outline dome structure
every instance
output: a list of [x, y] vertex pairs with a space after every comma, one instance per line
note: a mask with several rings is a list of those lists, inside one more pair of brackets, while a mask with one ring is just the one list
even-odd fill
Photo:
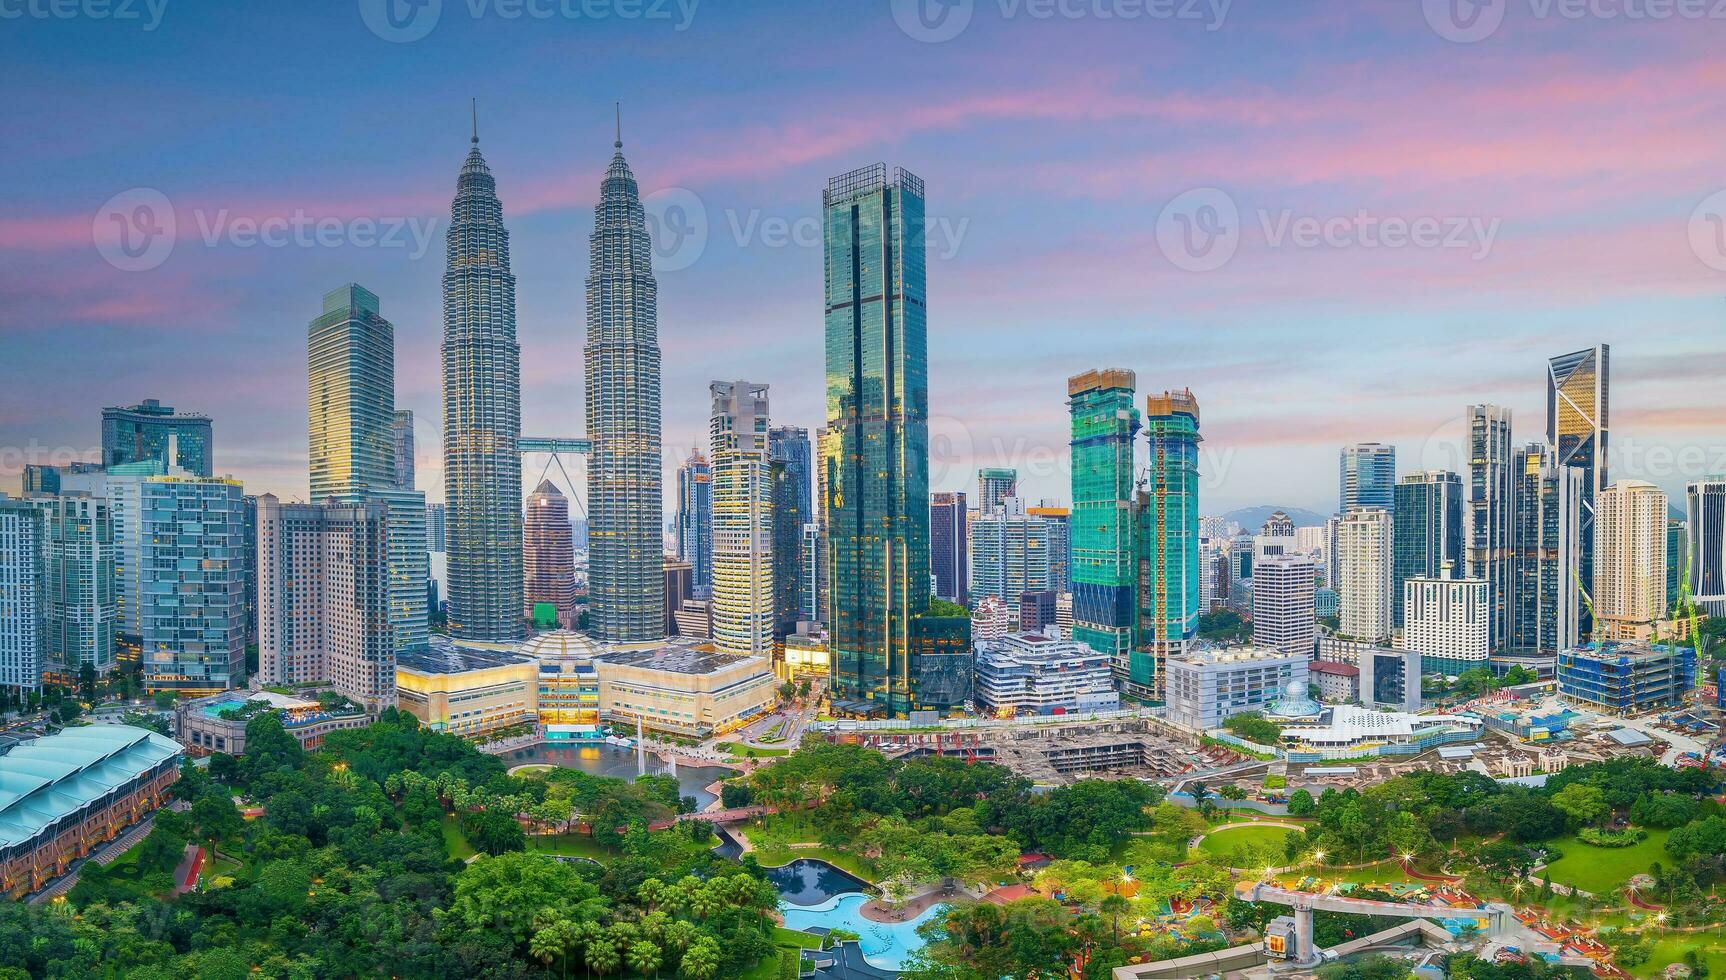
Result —
[[569, 630], [553, 630], [534, 635], [521, 645], [520, 652], [541, 662], [569, 660], [592, 660], [602, 652], [602, 646], [585, 634]]
[[1270, 704], [1267, 711], [1269, 716], [1282, 718], [1311, 718], [1323, 714], [1323, 706], [1309, 696], [1307, 683], [1296, 680], [1288, 683], [1282, 693], [1282, 697]]

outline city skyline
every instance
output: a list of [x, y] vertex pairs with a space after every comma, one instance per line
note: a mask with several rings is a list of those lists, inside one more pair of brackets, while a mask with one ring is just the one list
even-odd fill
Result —
[[[489, 79], [461, 71], [405, 102], [399, 85], [357, 87], [352, 104], [374, 114], [375, 138], [326, 161], [263, 139], [280, 163], [235, 143], [182, 170], [147, 152], [123, 166], [67, 157], [51, 115], [66, 96], [27, 83], [24, 102], [43, 117], [5, 168], [42, 191], [0, 226], [0, 245], [26, 274], [6, 283], [1, 324], [19, 355], [22, 383], [0, 403], [6, 446], [80, 452], [95, 443], [89, 412], [151, 395], [217, 420], [221, 471], [288, 500], [305, 493], [294, 384], [270, 368], [308, 293], [357, 279], [385, 296], [399, 329], [401, 406], [419, 413], [422, 487], [439, 499], [434, 321], [436, 249], [258, 248], [202, 243], [198, 219], [284, 214], [436, 220], [448, 170], [439, 148], [464, 135], [467, 97], [475, 94], [523, 264], [524, 428], [565, 433], [579, 416], [578, 341], [567, 328], [580, 288], [553, 271], [576, 261], [595, 190], [571, 171], [609, 131], [612, 98], [621, 93], [652, 201], [688, 191], [708, 217], [702, 254], [662, 254], [667, 446], [688, 446], [704, 426], [703, 383], [713, 375], [759, 377], [775, 385], [778, 418], [812, 428], [821, 421], [818, 345], [769, 339], [805, 335], [819, 312], [801, 283], [818, 268], [818, 246], [764, 244], [762, 219], [814, 219], [813, 189], [825, 175], [889, 155], [930, 177], [932, 225], [959, 238], [957, 249], [930, 248], [941, 327], [931, 339], [931, 424], [931, 489], [965, 489], [979, 466], [1017, 466], [1028, 498], [1061, 498], [1068, 482], [1060, 378], [1104, 362], [1139, 370], [1145, 389], [1191, 385], [1209, 414], [1201, 467], [1208, 512], [1261, 503], [1324, 509], [1327, 456], [1349, 441], [1393, 442], [1406, 469], [1455, 469], [1466, 404], [1491, 401], [1533, 421], [1544, 413], [1536, 366], [1556, 353], [1599, 342], [1616, 345], [1614, 447], [1642, 460], [1610, 472], [1657, 483], [1672, 498], [1716, 466], [1708, 456], [1726, 409], [1685, 402], [1697, 379], [1719, 371], [1720, 275], [1691, 253], [1684, 226], [1722, 172], [1720, 152], [1691, 131], [1716, 97], [1700, 40], [1622, 24], [1540, 25], [1510, 19], [1492, 40], [1461, 48], [1389, 13], [1352, 26], [1353, 66], [1376, 73], [1387, 92], [1360, 96], [1346, 82], [1350, 69], [1296, 73], [1271, 42], [1294, 27], [1274, 12], [1239, 10], [1213, 38], [1161, 24], [1152, 35], [1170, 67], [1062, 80], [1013, 76], [1003, 66], [1033, 42], [1025, 25], [983, 17], [943, 49], [977, 77], [927, 100], [903, 129], [866, 117], [855, 133], [832, 128], [823, 115], [856, 107], [849, 72], [768, 109], [748, 97], [754, 83], [680, 103], [667, 95], [683, 70], [622, 93], [596, 90], [555, 115], [503, 95], [512, 80], [548, 66], [544, 55], [520, 57]], [[1299, 214], [1489, 215], [1505, 222], [1490, 255], [1475, 262], [1439, 252], [1274, 248], [1263, 237], [1258, 208]], [[1106, 202], [1127, 206], [1141, 229], [1182, 192], [1221, 187], [1247, 212], [1242, 247], [1225, 268], [1200, 274], [1173, 267], [1145, 235], [1123, 231]], [[160, 189], [181, 217], [178, 248], [158, 269], [115, 270], [90, 244], [92, 219], [109, 198], [135, 187]], [[689, 30], [761, 43], [772, 28], [815, 31], [830, 17], [896, 64], [930, 50], [900, 33], [885, 11], [824, 11], [806, 28], [763, 13], [706, 11]], [[1416, 86], [1468, 107], [1473, 131], [1412, 132], [1386, 107]], [[481, 61], [514, 26], [449, 18], [413, 49], [439, 57], [466, 42]], [[1606, 182], [1567, 158], [1626, 143], [1674, 150], [1635, 168], [1640, 180]], [[326, 23], [329, 56], [396, 57], [349, 12]], [[1495, 64], [1512, 51], [1541, 68], [1541, 99], [1482, 102], [1525, 72]], [[1298, 125], [1289, 177], [1234, 159], [1233, 148], [1274, 145]], [[71, 23], [21, 33], [21, 65], [31, 66], [64, 37], [99, 25]], [[245, 28], [246, 13], [168, 21], [157, 36]], [[635, 53], [668, 26], [612, 22], [595, 31]], [[1058, 289], [1013, 281], [1054, 251], [1075, 277]], [[1125, 44], [1094, 23], [1071, 23], [1053, 47]], [[775, 86], [812, 70], [788, 52], [762, 52]], [[1648, 451], [1703, 449], [1702, 462], [1650, 474]], [[1171, 140], [1160, 152], [1123, 136], [1119, 122], [1149, 120]], [[979, 170], [970, 144], [1044, 149]], [[237, 110], [205, 97], [186, 126], [217, 125]], [[165, 52], [134, 44], [118, 65], [160, 69]], [[1561, 124], [1585, 106], [1609, 126], [1587, 137]], [[1422, 385], [1398, 386], [1385, 360], [1420, 363]], [[119, 40], [94, 34], [77, 59], [114, 55]], [[622, 50], [575, 69], [587, 91]], [[282, 65], [236, 81], [237, 91], [257, 95]], [[160, 118], [119, 91], [115, 107], [148, 123]], [[1007, 202], [1004, 188], [1033, 176], [1037, 194]], [[89, 399], [44, 399], [41, 378]], [[1319, 384], [1342, 397], [1317, 405], [1299, 391]], [[1615, 83], [1567, 96], [1566, 78]], [[1005, 219], [1020, 212], [1040, 234], [1034, 242]], [[1437, 63], [1471, 65], [1471, 72], [1417, 73]], [[1383, 280], [1407, 282], [1417, 293], [1388, 297]], [[1275, 294], [1279, 328], [1257, 326]], [[1269, 387], [1266, 379], [1293, 375], [1312, 383]], [[1156, 294], [1156, 318], [1131, 311]], [[1681, 107], [1670, 89], [1705, 93]], [[293, 105], [282, 126], [310, 125]], [[1012, 343], [978, 344], [985, 328]]]

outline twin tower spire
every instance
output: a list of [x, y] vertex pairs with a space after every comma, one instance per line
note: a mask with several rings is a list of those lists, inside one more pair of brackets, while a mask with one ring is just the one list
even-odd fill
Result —
[[[447, 239], [444, 277], [443, 406], [450, 624], [455, 637], [490, 642], [513, 640], [523, 634], [522, 499], [520, 451], [520, 353], [516, 335], [515, 281], [509, 263], [509, 239], [495, 182], [478, 148], [477, 105], [473, 100], [471, 150], [460, 172]], [[621, 156], [621, 106], [617, 106], [614, 156], [604, 175], [590, 243], [585, 356], [585, 406], [590, 448], [587, 483], [590, 530], [589, 604], [592, 633], [602, 641], [635, 643], [664, 636], [662, 515], [660, 351], [657, 342], [657, 301], [648, 234], [637, 182]]]

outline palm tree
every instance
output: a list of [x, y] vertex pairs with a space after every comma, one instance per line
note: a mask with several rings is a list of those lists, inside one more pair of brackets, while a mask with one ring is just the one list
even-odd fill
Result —
[[1104, 897], [1099, 904], [1099, 908], [1102, 913], [1110, 916], [1112, 925], [1114, 944], [1119, 946], [1119, 919], [1121, 914], [1130, 910], [1131, 904], [1125, 897], [1118, 894], [1109, 894]]
[[550, 963], [562, 953], [562, 938], [556, 929], [557, 922], [537, 930], [530, 937], [529, 948], [530, 955], [541, 961], [549, 971]]
[[597, 935], [587, 941], [585, 952], [585, 962], [589, 968], [603, 976], [615, 969], [621, 964], [621, 957], [616, 947], [608, 937]]
[[630, 946], [628, 952], [628, 960], [632, 969], [641, 974], [653, 973], [657, 977], [662, 960], [662, 955], [659, 947], [647, 940], [641, 940]]
[[688, 980], [715, 980], [719, 970], [721, 951], [717, 941], [710, 936], [704, 936], [690, 946], [683, 956], [680, 972]]

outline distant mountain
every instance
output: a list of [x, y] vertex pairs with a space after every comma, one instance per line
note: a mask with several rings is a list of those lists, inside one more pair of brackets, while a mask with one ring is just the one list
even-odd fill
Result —
[[1237, 523], [1245, 530], [1256, 533], [1274, 512], [1280, 510], [1286, 513], [1297, 527], [1323, 525], [1328, 516], [1300, 508], [1281, 506], [1261, 505], [1233, 510], [1221, 515], [1225, 520]]

